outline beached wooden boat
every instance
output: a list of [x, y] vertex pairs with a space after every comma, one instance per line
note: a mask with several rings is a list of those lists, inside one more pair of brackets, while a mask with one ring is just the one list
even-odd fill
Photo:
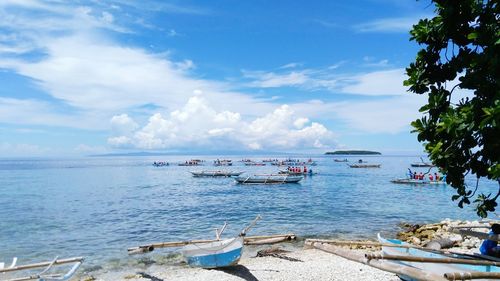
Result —
[[423, 185], [444, 185], [448, 184], [446, 182], [442, 180], [436, 181], [425, 180], [421, 180], [405, 178], [403, 179], [399, 179], [391, 180], [392, 183], [401, 184]]
[[191, 267], [214, 268], [231, 266], [237, 264], [241, 257], [243, 246], [243, 236], [231, 238], [219, 241], [201, 244], [192, 244], [184, 246], [182, 253], [186, 261]]
[[204, 170], [202, 171], [190, 171], [191, 174], [196, 177], [227, 177], [238, 176], [242, 174], [244, 172], [238, 171], [231, 171], [215, 170], [217, 171], [211, 170]]
[[[381, 244], [394, 244], [396, 247], [390, 247], [382, 246], [382, 253], [380, 258], [394, 263], [401, 264], [415, 268], [425, 272], [429, 272], [438, 275], [444, 276], [450, 280], [469, 280], [468, 276], [479, 275], [486, 272], [482, 278], [474, 278], [480, 280], [491, 280], [500, 278], [500, 266], [495, 262], [476, 259], [471, 259], [470, 256], [455, 254], [447, 255], [431, 250], [427, 251], [419, 248], [406, 247], [408, 244], [396, 239], [385, 239], [378, 233], [378, 239]], [[404, 280], [416, 280], [403, 275], [399, 276]], [[399, 244], [403, 247], [397, 247]], [[497, 278], [491, 278], [497, 275]], [[452, 279], [456, 277], [458, 279]]]
[[242, 184], [278, 184], [293, 183], [297, 183], [304, 178], [302, 177], [304, 176], [286, 175], [275, 174], [272, 174], [268, 175], [260, 175], [244, 176], [240, 176], [234, 179], [239, 183]]
[[[242, 230], [238, 236], [227, 239], [221, 239], [220, 236], [226, 228], [227, 224], [226, 222], [221, 229], [216, 229], [216, 240], [201, 240], [173, 242], [168, 242], [141, 246], [128, 249], [129, 254], [145, 253], [153, 251], [155, 248], [174, 247], [183, 246], [181, 251], [188, 265], [195, 267], [210, 268], [217, 268], [231, 266], [237, 264], [241, 257], [243, 247], [245, 240], [246, 233], [255, 225], [257, 221], [261, 219], [259, 214], [249, 225]], [[265, 237], [267, 239], [287, 238], [294, 239], [296, 235], [279, 235], [281, 236]]]
[[[16, 265], [17, 261], [17, 258], [14, 258], [11, 264], [6, 267], [4, 263], [0, 263], [0, 274], [3, 278], [0, 280], [11, 281], [38, 280], [39, 281], [61, 281], [70, 280], [83, 262], [83, 258], [79, 257], [75, 258], [63, 259], [58, 259], [57, 256], [54, 260], [50, 261], [31, 264], [21, 265]], [[54, 267], [61, 265], [66, 265], [69, 264], [73, 264], [73, 266], [64, 273], [59, 273], [53, 272]], [[8, 274], [10, 273], [15, 273], [19, 275], [12, 278], [10, 278], [3, 274]], [[17, 277], [24, 271], [30, 271], [28, 275], [28, 272], [25, 277]], [[43, 270], [37, 273], [34, 273], [31, 271], [38, 268], [43, 268]]]
[[381, 164], [353, 164], [348, 166], [351, 168], [380, 168], [381, 166]]

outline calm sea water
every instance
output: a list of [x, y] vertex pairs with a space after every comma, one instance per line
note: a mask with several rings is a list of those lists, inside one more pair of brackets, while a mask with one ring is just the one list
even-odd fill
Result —
[[[374, 238], [377, 232], [393, 233], [400, 221], [429, 222], [446, 218], [477, 219], [472, 208], [460, 209], [450, 199], [453, 189], [445, 186], [425, 186], [421, 187], [391, 184], [390, 179], [404, 176], [410, 163], [419, 161], [418, 157], [363, 157], [366, 161], [383, 164], [381, 169], [351, 169], [344, 163], [335, 163], [332, 157], [321, 156], [313, 157], [319, 164], [312, 169], [319, 174], [307, 177], [299, 184], [277, 185], [238, 185], [232, 178], [193, 178], [189, 170], [216, 169], [210, 164], [218, 156], [163, 156], [159, 157], [113, 157], [72, 159], [0, 160], [0, 261], [7, 261], [15, 255], [25, 262], [51, 259], [55, 256], [85, 256], [87, 266], [114, 261], [128, 260], [126, 248], [147, 242], [205, 238], [213, 238], [214, 229], [226, 221], [230, 224], [224, 235], [236, 234], [259, 213], [263, 218], [249, 234], [254, 235], [293, 232], [301, 236], [335, 236], [354, 238]], [[204, 167], [152, 167], [152, 161], [180, 162], [192, 158], [207, 159]], [[231, 169], [250, 173], [277, 172], [276, 166], [246, 167], [237, 162]], [[496, 183], [481, 182], [482, 189], [497, 189]], [[226, 157], [237, 161], [248, 156]], [[273, 156], [251, 157], [258, 160]]]

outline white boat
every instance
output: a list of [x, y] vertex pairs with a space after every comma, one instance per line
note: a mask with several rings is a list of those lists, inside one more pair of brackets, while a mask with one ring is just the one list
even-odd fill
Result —
[[182, 253], [186, 261], [190, 266], [208, 268], [226, 267], [237, 264], [241, 257], [244, 240], [242, 236], [232, 238], [219, 241], [201, 244], [192, 244], [184, 246], [182, 250]]
[[[0, 274], [3, 278], [0, 280], [9, 281], [23, 281], [27, 280], [50, 281], [63, 281], [70, 280], [76, 272], [83, 262], [84, 259], [80, 257], [76, 258], [62, 259], [58, 259], [57, 256], [54, 260], [46, 262], [42, 262], [33, 264], [17, 265], [17, 258], [14, 258], [12, 262], [9, 266], [5, 266], [5, 263], [0, 263]], [[61, 265], [65, 265], [67, 264], [73, 264], [73, 266], [68, 269], [68, 271], [61, 273], [53, 272], [54, 267]], [[38, 268], [43, 268], [43, 270], [37, 273], [30, 272], [26, 274], [28, 276], [22, 277], [17, 277], [23, 275], [18, 272], [26, 271], [35, 269]], [[18, 276], [10, 278], [5, 276], [4, 274], [7, 274], [15, 272]]]
[[[246, 233], [261, 217], [257, 216], [251, 223], [250, 225], [243, 229], [237, 237], [207, 243], [203, 243], [189, 244], [183, 247], [182, 253], [186, 261], [190, 266], [206, 268], [215, 268], [231, 266], [237, 264], [241, 257], [244, 241], [244, 237]], [[219, 240], [222, 233], [227, 225], [226, 222], [220, 231], [216, 230], [216, 238]]]
[[189, 172], [194, 176], [197, 177], [227, 177], [238, 176], [242, 174], [244, 172], [238, 171], [232, 171], [214, 170], [205, 170], [201, 171], [193, 171]]
[[240, 176], [234, 179], [239, 183], [244, 184], [278, 184], [293, 183], [297, 183], [304, 178], [303, 177], [303, 176], [290, 175], [284, 174], [286, 175], [282, 175], [278, 174], [278, 175], [271, 174], [269, 175], [260, 175], [244, 176]]
[[421, 185], [447, 185], [446, 181], [441, 180], [437, 181], [423, 180], [414, 179], [404, 178], [403, 179], [399, 179], [391, 180], [392, 183], [401, 184]]

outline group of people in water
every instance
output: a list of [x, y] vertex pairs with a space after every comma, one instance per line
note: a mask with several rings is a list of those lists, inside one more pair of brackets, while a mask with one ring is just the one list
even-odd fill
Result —
[[[413, 172], [408, 167], [408, 175], [410, 179], [419, 180], [425, 180], [425, 174], [421, 172], [419, 174], [417, 171]], [[436, 172], [434, 174], [430, 173], [428, 175], [428, 180], [431, 181], [435, 181], [437, 182], [446, 180], [446, 175], [441, 175]]]

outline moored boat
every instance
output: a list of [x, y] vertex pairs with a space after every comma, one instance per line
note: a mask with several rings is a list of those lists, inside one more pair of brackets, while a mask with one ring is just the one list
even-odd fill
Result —
[[277, 175], [274, 174], [271, 174], [267, 175], [260, 175], [244, 176], [240, 176], [234, 179], [239, 183], [244, 184], [278, 184], [293, 183], [297, 183], [304, 178], [302, 176], [284, 174], [286, 175], [279, 174]]
[[334, 159], [334, 162], [348, 162], [348, 159]]
[[413, 179], [406, 178], [402, 179], [399, 179], [391, 180], [392, 183], [401, 184], [405, 184], [424, 185], [445, 185], [447, 184], [446, 181], [442, 180], [436, 181], [425, 180]]
[[434, 167], [436, 166], [431, 163], [413, 163], [412, 162], [411, 167]]
[[353, 164], [348, 166], [351, 168], [380, 168], [381, 166], [381, 164]]
[[222, 159], [223, 160], [216, 159], [218, 160], [214, 160], [214, 166], [232, 166], [232, 160]]
[[244, 162], [244, 165], [247, 166], [266, 166], [266, 164], [264, 163], [251, 161], [249, 162]]
[[242, 174], [244, 172], [238, 171], [231, 171], [215, 170], [217, 171], [209, 170], [205, 170], [201, 171], [192, 171], [190, 172], [193, 176], [198, 177], [227, 177], [238, 176]]

